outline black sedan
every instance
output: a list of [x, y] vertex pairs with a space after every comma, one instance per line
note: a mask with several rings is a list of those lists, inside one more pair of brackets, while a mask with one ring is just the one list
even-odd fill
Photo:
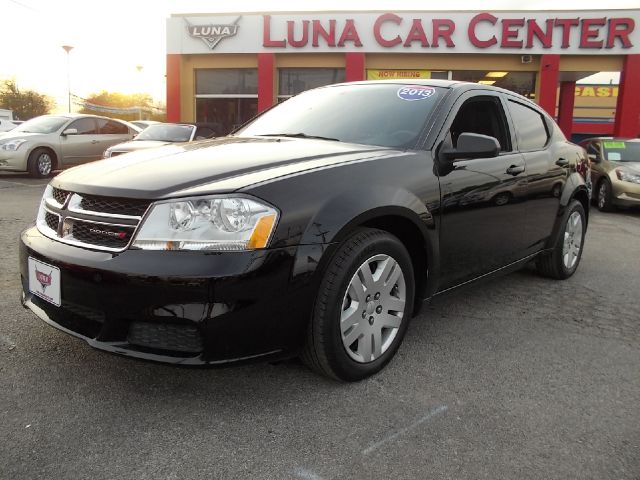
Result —
[[534, 103], [509, 91], [475, 84], [428, 80], [420, 83], [366, 82], [336, 85], [308, 91], [262, 114], [233, 135], [207, 141], [140, 152], [131, 158], [113, 158], [67, 171], [52, 180], [45, 192], [35, 226], [22, 232], [20, 255], [24, 305], [45, 321], [104, 350], [133, 357], [183, 364], [217, 364], [254, 359], [301, 356], [310, 367], [330, 377], [350, 381], [366, 378], [389, 362], [399, 347], [410, 320], [425, 300], [489, 275], [510, 272], [534, 260], [542, 274], [558, 279], [570, 278], [579, 265], [588, 220], [589, 198], [586, 182], [589, 172], [586, 151], [568, 142], [552, 119]]

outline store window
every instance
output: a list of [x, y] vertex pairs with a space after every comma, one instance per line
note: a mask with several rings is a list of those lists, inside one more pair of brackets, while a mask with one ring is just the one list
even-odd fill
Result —
[[321, 86], [344, 82], [345, 78], [344, 69], [330, 68], [279, 68], [278, 99], [282, 100], [307, 90]]
[[503, 88], [514, 92], [529, 98], [534, 98], [535, 94], [535, 90], [536, 72], [516, 72], [494, 71], [480, 71], [472, 70], [470, 71], [452, 71], [452, 80], [463, 81], [485, 84]]
[[214, 131], [216, 136], [226, 135], [250, 119], [257, 114], [257, 105], [258, 77], [256, 69], [198, 69], [195, 74], [196, 84], [195, 106], [197, 122], [206, 123]]

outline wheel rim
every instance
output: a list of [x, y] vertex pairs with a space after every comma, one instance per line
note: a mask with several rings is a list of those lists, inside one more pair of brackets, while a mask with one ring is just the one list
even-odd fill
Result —
[[52, 161], [51, 156], [47, 153], [42, 153], [38, 158], [38, 165], [37, 163], [39, 173], [44, 176], [48, 175], [51, 171], [52, 165]]
[[350, 282], [343, 298], [340, 319], [340, 329], [343, 346], [350, 357], [358, 363], [368, 363], [377, 359], [389, 349], [398, 332], [403, 318], [406, 300], [406, 286], [403, 271], [396, 260], [385, 254], [379, 254], [368, 259], [357, 269]]
[[495, 198], [495, 204], [499, 206], [501, 206], [507, 204], [509, 200], [509, 196], [506, 194], [501, 194]]
[[583, 231], [582, 218], [578, 211], [574, 211], [569, 218], [565, 229], [563, 249], [563, 260], [564, 266], [568, 269], [572, 269], [577, 263], [580, 253], [582, 242], [582, 235]]
[[606, 201], [607, 189], [607, 185], [604, 181], [600, 186], [598, 193], [598, 204], [599, 208], [604, 208]]

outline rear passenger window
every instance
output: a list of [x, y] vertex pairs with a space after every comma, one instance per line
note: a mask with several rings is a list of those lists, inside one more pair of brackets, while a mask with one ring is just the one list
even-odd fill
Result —
[[104, 120], [98, 120], [100, 127], [100, 134], [128, 134], [129, 132], [128, 127], [122, 123], [111, 120], [108, 121]]
[[516, 131], [518, 139], [519, 151], [541, 150], [546, 145], [549, 135], [542, 115], [535, 110], [522, 104], [509, 100], [509, 107]]

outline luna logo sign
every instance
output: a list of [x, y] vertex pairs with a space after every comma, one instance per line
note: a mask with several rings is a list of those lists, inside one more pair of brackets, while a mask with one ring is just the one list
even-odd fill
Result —
[[45, 292], [46, 288], [47, 287], [51, 285], [52, 281], [51, 271], [49, 274], [45, 273], [36, 269], [36, 278], [40, 284], [41, 284], [43, 293]]
[[225, 38], [235, 36], [239, 28], [238, 23], [241, 17], [240, 15], [235, 21], [230, 24], [218, 24], [198, 25], [190, 24], [188, 20], [185, 17], [185, 21], [187, 24], [187, 29], [191, 37], [200, 39], [212, 50]]

